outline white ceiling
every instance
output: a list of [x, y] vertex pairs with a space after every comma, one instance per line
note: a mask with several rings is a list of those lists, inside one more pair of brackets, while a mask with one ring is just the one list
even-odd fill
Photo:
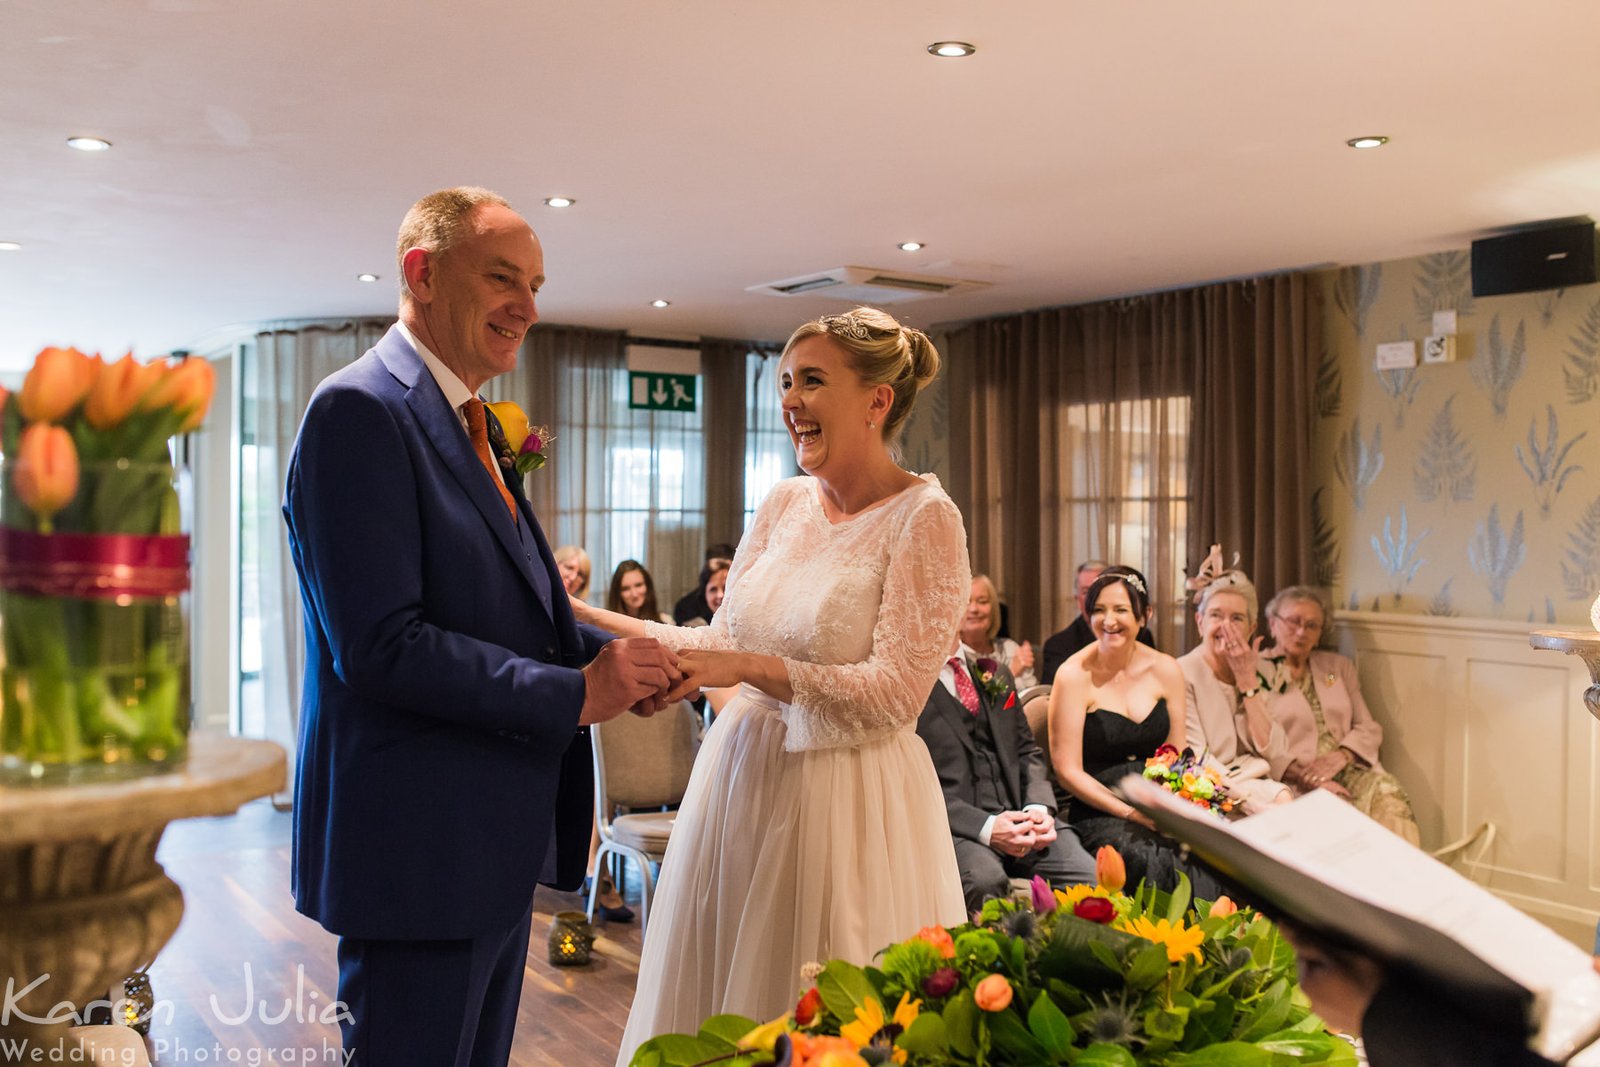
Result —
[[[1212, 0], [808, 0], [567, 0], [0, 0], [0, 238], [25, 245], [0, 257], [0, 367], [16, 367], [46, 343], [146, 354], [202, 346], [232, 324], [394, 309], [393, 237], [402, 212], [423, 192], [461, 182], [495, 187], [527, 214], [544, 242], [549, 280], [540, 302], [545, 321], [669, 334], [783, 338], [798, 321], [838, 306], [822, 297], [781, 298], [745, 292], [752, 285], [848, 264], [953, 275], [992, 283], [980, 292], [895, 305], [897, 313], [920, 325], [1318, 264], [1368, 262], [1454, 247], [1512, 223], [1600, 212], [1598, 0]], [[924, 46], [951, 37], [979, 46], [969, 59], [935, 60]], [[113, 151], [89, 156], [64, 146], [78, 132], [110, 138]], [[1354, 152], [1343, 141], [1370, 132], [1394, 138], [1378, 151]], [[554, 193], [578, 198], [566, 212], [541, 206]], [[906, 238], [927, 242], [917, 255], [895, 249]]]

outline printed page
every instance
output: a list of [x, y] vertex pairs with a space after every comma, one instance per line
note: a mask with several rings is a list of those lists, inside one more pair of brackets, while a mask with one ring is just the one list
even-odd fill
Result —
[[1545, 1056], [1561, 1061], [1600, 1033], [1600, 976], [1594, 972], [1591, 957], [1550, 929], [1382, 827], [1330, 793], [1318, 791], [1233, 824], [1223, 822], [1144, 780], [1128, 779], [1124, 787], [1128, 801], [1148, 813], [1161, 828], [1268, 905], [1314, 929], [1423, 972], [1448, 987], [1498, 1003], [1520, 998], [1538, 1032], [1533, 1046]]

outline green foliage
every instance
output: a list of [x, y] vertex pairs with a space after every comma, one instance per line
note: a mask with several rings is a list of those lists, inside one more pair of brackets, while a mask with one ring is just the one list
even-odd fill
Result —
[[[1193, 900], [1186, 880], [1171, 894], [1143, 885], [1131, 895], [1111, 894], [1119, 923], [1148, 922], [1122, 930], [1077, 918], [1067, 906], [1033, 916], [1030, 905], [1006, 900], [982, 911], [978, 922], [951, 930], [957, 956], [946, 961], [933, 946], [917, 939], [889, 947], [881, 955], [881, 969], [830, 960], [817, 979], [824, 1010], [809, 1032], [830, 1035], [857, 1018], [857, 1008], [874, 1001], [888, 1021], [902, 1002], [917, 1004], [916, 1018], [900, 1017], [906, 1028], [879, 1033], [907, 1055], [907, 1067], [1233, 1067], [1237, 1065], [1324, 1064], [1350, 1067], [1351, 1047], [1323, 1029], [1296, 988], [1293, 952], [1268, 920], [1249, 910], [1214, 916], [1209, 902]], [[756, 1025], [736, 1015], [709, 1019], [696, 1037], [665, 1035], [643, 1045], [633, 1063], [653, 1067], [690, 1067], [712, 1061], [746, 1067], [770, 1062], [770, 1055], [737, 1052], [737, 1042]], [[920, 988], [925, 977], [946, 966], [954, 966], [960, 982], [951, 996], [931, 999]], [[999, 1010], [980, 1009], [974, 991], [987, 979], [992, 988], [999, 975], [1011, 988], [1010, 1003]]]

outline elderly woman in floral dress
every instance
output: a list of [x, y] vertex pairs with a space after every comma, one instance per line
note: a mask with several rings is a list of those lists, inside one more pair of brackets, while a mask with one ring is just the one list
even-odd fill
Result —
[[1269, 687], [1276, 691], [1270, 702], [1271, 714], [1284, 730], [1290, 760], [1281, 779], [1299, 794], [1321, 788], [1351, 801], [1359, 810], [1415, 845], [1420, 839], [1412, 807], [1401, 783], [1378, 762], [1383, 729], [1373, 718], [1362, 697], [1354, 665], [1347, 657], [1318, 648], [1328, 614], [1319, 590], [1299, 584], [1280, 591], [1269, 603], [1266, 614], [1276, 647], [1282, 652]]

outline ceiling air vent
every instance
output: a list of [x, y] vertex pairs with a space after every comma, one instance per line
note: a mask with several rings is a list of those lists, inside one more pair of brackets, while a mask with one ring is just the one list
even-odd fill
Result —
[[886, 271], [869, 268], [846, 266], [788, 279], [749, 287], [747, 291], [779, 296], [822, 296], [843, 301], [871, 304], [892, 303], [984, 288], [988, 283], [951, 278]]

